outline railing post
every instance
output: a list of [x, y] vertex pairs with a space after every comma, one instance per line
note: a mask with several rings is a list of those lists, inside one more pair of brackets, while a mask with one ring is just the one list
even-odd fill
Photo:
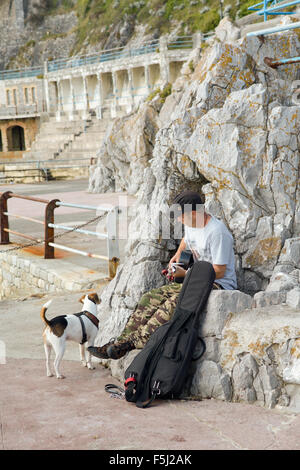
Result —
[[45, 213], [45, 238], [44, 255], [44, 259], [53, 259], [55, 258], [54, 251], [54, 247], [50, 246], [49, 245], [50, 242], [54, 243], [54, 228], [48, 226], [49, 223], [54, 224], [54, 210], [57, 206], [56, 207], [56, 203], [61, 201], [58, 199], [54, 199], [49, 202], [46, 206]]
[[37, 172], [38, 176], [38, 180], [39, 182], [41, 181], [40, 170], [40, 162], [39, 159], [36, 163]]
[[9, 232], [8, 232], [4, 230], [9, 228], [8, 216], [3, 213], [8, 211], [7, 210], [7, 199], [11, 197], [10, 194], [12, 193], [9, 191], [2, 193], [0, 197], [0, 225], [1, 237], [0, 244], [8, 244], [10, 243], [9, 238]]
[[201, 47], [203, 40], [203, 36], [201, 32], [196, 32], [198, 33], [194, 33], [192, 37], [193, 47], [194, 49], [198, 48], [202, 48]]
[[119, 215], [120, 211], [118, 207], [114, 207], [111, 211], [108, 212], [107, 217], [107, 236], [108, 234], [107, 242], [107, 247], [109, 262], [109, 277], [113, 279], [116, 274], [117, 268], [119, 264], [120, 260], [119, 245]]
[[268, 18], [267, 13], [267, 6], [268, 0], [264, 0], [264, 5], [263, 9], [264, 7], [263, 13], [264, 11], [264, 21], [267, 21]]
[[87, 81], [86, 75], [82, 74], [83, 86], [83, 100], [84, 98], [83, 106], [84, 104], [83, 118], [85, 121], [88, 117], [89, 107], [88, 93], [87, 86]]
[[164, 84], [168, 83], [169, 81], [169, 70], [168, 49], [168, 45], [166, 37], [161, 37], [159, 40], [160, 61], [160, 63], [161, 77]]
[[50, 112], [49, 92], [49, 87], [47, 75], [48, 73], [48, 60], [44, 61], [44, 77], [43, 84], [45, 93], [46, 107], [46, 112]]

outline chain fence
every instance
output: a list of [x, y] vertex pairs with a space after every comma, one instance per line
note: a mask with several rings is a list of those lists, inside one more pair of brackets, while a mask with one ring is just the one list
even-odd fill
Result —
[[[105, 212], [105, 213], [95, 217], [86, 222], [83, 223], [75, 226], [66, 233], [67, 232], [61, 232], [55, 235], [54, 234], [53, 240], [56, 239], [60, 238], [65, 235], [69, 234], [90, 224], [94, 222], [100, 221], [106, 216], [107, 212]], [[0, 254], [1, 253], [4, 253], [16, 251], [21, 249], [36, 246], [46, 242], [44, 238], [43, 240], [39, 240], [32, 243], [19, 245], [16, 247], [10, 248], [5, 250], [1, 250]]]

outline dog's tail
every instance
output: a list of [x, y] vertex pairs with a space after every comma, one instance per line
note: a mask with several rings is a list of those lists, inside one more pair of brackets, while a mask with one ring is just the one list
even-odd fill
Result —
[[50, 322], [47, 319], [45, 315], [47, 310], [50, 305], [52, 301], [53, 300], [50, 300], [44, 304], [41, 310], [40, 315], [42, 319], [46, 325], [50, 326]]

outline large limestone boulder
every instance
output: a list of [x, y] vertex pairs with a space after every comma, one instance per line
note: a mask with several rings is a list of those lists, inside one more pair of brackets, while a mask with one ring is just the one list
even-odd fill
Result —
[[[234, 237], [239, 290], [249, 298], [249, 306], [242, 303], [241, 314], [232, 308], [233, 298], [222, 298], [222, 308], [216, 307], [222, 321], [215, 322], [220, 328], [212, 335], [210, 330], [216, 315], [210, 309], [203, 326], [208, 348], [195, 376], [205, 377], [204, 381], [194, 379], [193, 390], [203, 397], [215, 394], [223, 399], [254, 401], [270, 406], [285, 402], [287, 377], [294, 377], [299, 369], [292, 356], [281, 355], [274, 345], [279, 344], [284, 347], [296, 340], [297, 310], [299, 303], [299, 276], [300, 270], [299, 247], [300, 228], [299, 165], [299, 107], [293, 101], [291, 91], [298, 76], [294, 64], [273, 70], [264, 63], [264, 57], [281, 57], [283, 53], [291, 57], [299, 55], [300, 45], [298, 35], [293, 31], [266, 37], [263, 41], [255, 37], [225, 40], [216, 39], [203, 51], [193, 73], [177, 78], [173, 93], [161, 109], [148, 110], [154, 103], [149, 103], [136, 114], [122, 120], [111, 129], [119, 138], [114, 141], [112, 133], [107, 136], [104, 156], [94, 170], [95, 176], [99, 167], [102, 175], [107, 175], [109, 190], [113, 187], [138, 192], [138, 205], [152, 209], [151, 217], [144, 211], [137, 211], [129, 230], [135, 235], [128, 239], [126, 261], [119, 269], [116, 277], [104, 292], [99, 314], [104, 326], [97, 340], [101, 344], [120, 333], [142, 294], [146, 291], [163, 283], [160, 273], [176, 246], [176, 240], [162, 238], [148, 228], [152, 225], [157, 226], [158, 215], [171, 200], [173, 195], [183, 188], [202, 190], [206, 196], [206, 209], [226, 223]], [[145, 116], [149, 111], [152, 121], [151, 145], [144, 145], [140, 161], [135, 159], [137, 142], [145, 137], [146, 124]], [[260, 343], [263, 336], [266, 346], [259, 357], [250, 345]], [[273, 351], [280, 366], [276, 370], [275, 362], [268, 357], [268, 351]], [[128, 125], [132, 142], [124, 138], [124, 128]], [[225, 360], [232, 345], [232, 361]], [[230, 344], [230, 338], [237, 338], [238, 345]], [[138, 130], [132, 140], [132, 127]], [[101, 188], [95, 179], [93, 189]], [[290, 370], [284, 361], [284, 356], [290, 362]], [[271, 328], [273, 313], [276, 326]], [[289, 324], [291, 319], [295, 322], [292, 330]], [[255, 331], [256, 320], [260, 331]], [[250, 333], [245, 337], [243, 331]]]
[[[300, 307], [294, 308], [284, 304], [256, 308], [251, 296], [238, 291], [212, 291], [206, 308], [201, 320], [199, 333], [206, 343], [206, 351], [200, 360], [196, 361], [191, 367], [190, 373], [192, 377], [190, 388], [185, 390], [183, 397], [187, 393], [197, 399], [210, 398], [220, 399], [228, 401], [252, 403], [270, 408], [279, 407], [287, 407], [293, 411], [300, 411]], [[110, 369], [113, 376], [123, 384], [125, 371], [139, 351], [135, 349], [122, 358], [116, 361], [112, 360], [103, 361]]]
[[130, 194], [136, 194], [143, 181], [143, 171], [149, 164], [149, 160], [151, 156], [156, 134], [159, 127], [158, 113], [154, 106], [148, 105], [147, 103], [142, 105], [137, 114], [133, 113], [123, 118], [116, 118], [108, 129], [103, 144], [98, 153], [98, 162], [90, 168], [89, 191], [92, 192], [126, 191]]
[[241, 35], [241, 30], [234, 24], [232, 22], [228, 16], [225, 16], [220, 22], [216, 29], [215, 30], [216, 37], [222, 42], [230, 43], [231, 42], [235, 43], [240, 37]]
[[299, 331], [300, 321], [299, 310], [283, 305], [261, 308], [244, 311], [241, 315], [233, 314], [223, 331], [223, 340], [220, 345], [220, 365], [223, 371], [230, 372], [232, 378], [233, 400], [253, 402], [270, 407], [277, 405], [299, 407], [300, 389], [294, 385], [299, 384]]
[[[179, 187], [193, 183], [206, 193], [207, 209], [223, 219], [233, 233], [236, 243], [237, 265], [240, 289], [254, 293], [266, 288], [280, 257], [285, 240], [299, 235], [298, 213], [299, 209], [298, 169], [299, 165], [298, 137], [299, 133], [299, 108], [291, 102], [290, 90], [297, 75], [294, 65], [274, 70], [267, 67], [263, 60], [265, 56], [279, 55], [283, 49], [292, 56], [300, 46], [296, 33], [267, 38], [262, 44], [258, 38], [243, 38], [233, 42], [215, 42], [203, 52], [193, 74], [184, 82], [179, 76], [174, 91], [160, 111], [148, 104], [142, 106], [138, 113], [116, 122], [107, 137], [99, 163], [93, 170], [89, 185], [94, 191], [120, 189], [141, 193], [143, 202], [157, 207], [168, 202]], [[138, 217], [137, 221], [142, 232], [146, 222], [143, 217]], [[132, 139], [132, 128], [136, 133]], [[149, 192], [149, 178], [152, 184]]]

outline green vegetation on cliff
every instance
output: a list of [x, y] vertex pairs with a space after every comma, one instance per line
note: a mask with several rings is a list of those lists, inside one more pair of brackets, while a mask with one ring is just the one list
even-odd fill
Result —
[[[158, 35], [169, 32], [176, 27], [181, 35], [190, 34], [196, 31], [208, 32], [214, 29], [220, 21], [220, 0], [214, 0], [123, 0], [78, 0], [75, 5], [79, 21], [77, 30], [78, 36], [78, 48], [88, 39], [91, 44], [103, 41], [115, 28], [116, 34], [120, 36], [120, 32], [117, 28], [118, 24], [126, 24], [128, 32], [133, 31], [135, 26], [139, 24], [145, 26], [146, 33]], [[238, 11], [245, 0], [225, 0], [223, 4], [223, 12], [226, 7], [234, 20]]]
[[197, 31], [208, 32], [214, 30], [223, 15], [227, 14], [234, 20], [249, 14], [248, 6], [255, 4], [255, 0], [34, 0], [29, 20], [32, 23], [42, 23], [45, 16], [74, 12], [78, 20], [76, 25], [68, 33], [75, 33], [76, 37], [75, 44], [71, 51], [71, 55], [85, 52], [89, 45], [107, 49], [123, 46], [135, 35], [139, 26], [143, 34], [156, 38], [163, 34], [176, 30], [178, 35], [189, 35]]
[[[43, 58], [57, 58], [61, 56], [61, 48], [66, 55], [84, 54], [95, 50], [110, 49], [123, 46], [136, 37], [151, 39], [155, 39], [164, 34], [174, 32], [179, 36], [190, 35], [197, 31], [208, 32], [213, 31], [223, 15], [227, 14], [234, 20], [250, 13], [247, 9], [256, 0], [28, 0], [28, 14], [25, 22], [29, 27], [31, 41], [24, 42], [17, 53], [10, 57], [7, 63], [7, 67], [19, 67], [29, 66], [38, 61], [38, 57], [43, 50]], [[49, 16], [66, 15], [71, 13], [73, 18], [69, 23], [70, 27], [54, 27], [54, 23], [49, 22]], [[65, 39], [66, 48], [61, 40], [58, 46], [53, 41]], [[42, 36], [36, 36], [32, 31], [42, 31]], [[57, 23], [62, 24], [61, 17]]]

